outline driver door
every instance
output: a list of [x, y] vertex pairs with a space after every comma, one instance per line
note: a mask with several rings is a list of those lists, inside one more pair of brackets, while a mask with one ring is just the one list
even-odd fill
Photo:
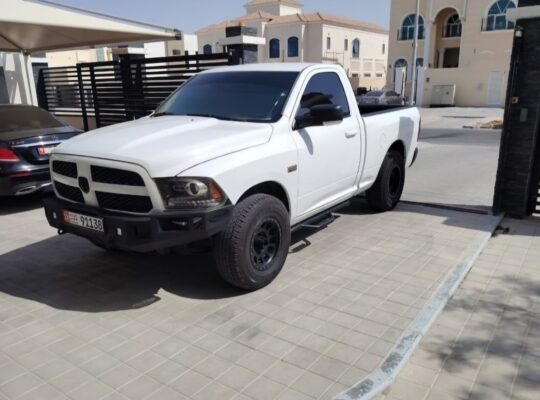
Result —
[[352, 115], [347, 97], [340, 77], [334, 72], [318, 72], [310, 78], [305, 88], [296, 114], [297, 118], [310, 113], [310, 108], [316, 105], [327, 104], [340, 105], [344, 116], [343, 121], [326, 123], [319, 126], [312, 126], [294, 130], [293, 135], [298, 150], [299, 178], [298, 208], [300, 217], [314, 214], [347, 198], [355, 191], [355, 184], [360, 162], [360, 125], [357, 119]]

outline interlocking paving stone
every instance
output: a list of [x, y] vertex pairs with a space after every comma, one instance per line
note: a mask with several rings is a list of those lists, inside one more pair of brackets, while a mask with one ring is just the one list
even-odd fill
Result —
[[[377, 367], [467, 247], [483, 228], [485, 217], [400, 204], [392, 213], [372, 214], [359, 200], [325, 230], [296, 232], [286, 267], [274, 283], [256, 293], [246, 293], [226, 285], [217, 275], [210, 253], [174, 253], [168, 256], [107, 253], [84, 240], [70, 235], [58, 236], [47, 224], [40, 208], [1, 215], [0, 236], [0, 250], [0, 396], [35, 398], [39, 388], [70, 398], [224, 399], [275, 400], [329, 399], [359, 381]], [[516, 254], [504, 252], [493, 257], [507, 256], [509, 269]], [[511, 302], [518, 308], [528, 304], [516, 295]], [[490, 322], [485, 316], [478, 323]], [[480, 275], [474, 282], [483, 283]]]
[[428, 400], [461, 399], [476, 400], [491, 399], [539, 399], [538, 389], [540, 385], [540, 316], [538, 312], [540, 303], [540, 220], [535, 217], [521, 221], [506, 219], [501, 225], [510, 229], [509, 234], [498, 235], [492, 239], [477, 260], [463, 283], [421, 343], [409, 362], [400, 373], [396, 382], [380, 399], [414, 398], [403, 395], [411, 396], [413, 389], [416, 397]]

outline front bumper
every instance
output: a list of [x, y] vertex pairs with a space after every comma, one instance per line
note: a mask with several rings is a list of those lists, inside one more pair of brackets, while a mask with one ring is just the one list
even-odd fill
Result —
[[[51, 193], [44, 197], [44, 206], [47, 219], [50, 225], [63, 233], [71, 233], [85, 238], [103, 247], [144, 253], [191, 243], [210, 238], [224, 229], [231, 217], [233, 206], [225, 206], [218, 209], [203, 211], [169, 211], [140, 216], [122, 214], [64, 201], [57, 198]], [[63, 218], [63, 210], [70, 211], [93, 217], [103, 218], [105, 233], [98, 232], [66, 223]]]

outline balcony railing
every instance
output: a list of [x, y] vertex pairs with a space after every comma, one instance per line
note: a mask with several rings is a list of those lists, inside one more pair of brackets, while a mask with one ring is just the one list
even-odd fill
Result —
[[515, 23], [508, 21], [505, 14], [500, 15], [495, 15], [486, 17], [482, 21], [482, 25], [481, 30], [485, 32], [490, 31], [509, 30], [513, 30], [515, 27]]
[[[397, 33], [397, 40], [401, 41], [412, 40], [414, 39], [414, 35], [415, 27], [413, 26], [405, 26], [401, 28], [400, 28]], [[425, 37], [425, 28], [422, 24], [421, 26], [420, 24], [418, 34], [418, 39], [424, 39]]]
[[462, 24], [460, 23], [456, 23], [452, 24], [448, 24], [443, 26], [442, 36], [445, 38], [454, 38], [461, 37], [462, 35]]

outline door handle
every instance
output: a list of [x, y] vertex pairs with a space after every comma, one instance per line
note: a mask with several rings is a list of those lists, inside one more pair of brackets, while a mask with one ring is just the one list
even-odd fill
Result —
[[345, 134], [346, 138], [352, 138], [356, 137], [356, 136], [358, 132], [346, 132]]

